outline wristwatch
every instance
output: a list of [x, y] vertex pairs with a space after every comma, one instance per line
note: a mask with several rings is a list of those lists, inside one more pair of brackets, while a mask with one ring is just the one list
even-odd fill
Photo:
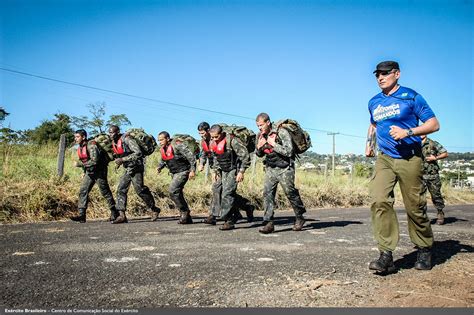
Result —
[[407, 132], [407, 134], [409, 137], [414, 136], [414, 133], [412, 129], [408, 129]]

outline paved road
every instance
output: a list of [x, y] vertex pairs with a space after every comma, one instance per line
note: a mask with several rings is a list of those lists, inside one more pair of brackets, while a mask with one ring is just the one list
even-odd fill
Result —
[[[378, 255], [370, 230], [369, 209], [358, 208], [354, 209], [325, 209], [308, 211], [305, 230], [300, 232], [291, 231], [293, 219], [291, 212], [279, 212], [275, 234], [261, 235], [257, 230], [261, 222], [239, 223], [234, 231], [219, 231], [217, 226], [210, 226], [200, 223], [186, 226], [178, 225], [175, 217], [165, 217], [154, 223], [142, 218], [131, 220], [130, 224], [114, 225], [98, 221], [81, 224], [73, 222], [56, 222], [33, 224], [2, 225], [0, 235], [1, 305], [8, 307], [70, 308], [75, 307], [134, 307], [138, 308], [168, 306], [299, 306], [312, 305], [304, 294], [303, 286], [315, 290], [325, 284], [336, 283], [353, 286], [352, 294], [370, 295], [370, 286], [375, 276], [367, 269], [367, 263]], [[456, 255], [471, 255], [474, 242], [474, 205], [448, 206], [446, 224], [442, 226], [433, 226], [437, 253], [434, 270]], [[415, 259], [414, 250], [407, 234], [406, 216], [400, 208], [401, 241], [395, 254], [396, 264], [402, 269], [411, 269]], [[323, 305], [331, 305], [331, 300], [320, 299]], [[435, 214], [430, 208], [430, 216]]]

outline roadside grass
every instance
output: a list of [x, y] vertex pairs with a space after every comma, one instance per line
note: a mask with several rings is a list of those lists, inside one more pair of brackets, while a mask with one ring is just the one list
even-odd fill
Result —
[[[66, 218], [76, 212], [82, 170], [73, 165], [77, 155], [74, 149], [68, 150], [64, 167], [64, 177], [57, 177], [57, 144], [50, 144], [42, 146], [22, 145], [8, 145], [0, 144], [0, 222], [10, 223], [58, 220]], [[345, 176], [327, 177], [316, 173], [297, 170], [296, 185], [307, 208], [358, 207], [369, 205], [368, 187], [369, 179]], [[147, 158], [145, 174], [145, 183], [151, 190], [159, 207], [164, 215], [177, 215], [177, 211], [168, 196], [168, 188], [171, 178], [165, 169], [159, 176], [156, 171], [160, 154], [156, 152]], [[198, 173], [195, 179], [188, 182], [185, 188], [185, 196], [193, 213], [207, 214], [211, 196], [211, 177], [205, 178], [204, 173]], [[244, 182], [239, 184], [238, 193], [249, 199], [258, 209], [262, 211], [262, 194], [264, 178], [264, 172], [261, 161], [257, 161], [255, 170], [250, 169], [246, 172]], [[87, 214], [88, 218], [107, 218], [109, 215], [106, 203], [95, 186], [91, 192]], [[474, 192], [453, 190], [445, 185], [443, 191], [447, 204], [474, 203]], [[127, 211], [130, 216], [140, 216], [148, 214], [144, 204], [130, 186]], [[123, 169], [115, 169], [115, 164], [109, 163], [109, 183], [114, 194]], [[290, 205], [281, 188], [277, 192], [276, 203], [277, 209], [289, 209]], [[403, 206], [400, 191], [396, 188], [396, 206]]]

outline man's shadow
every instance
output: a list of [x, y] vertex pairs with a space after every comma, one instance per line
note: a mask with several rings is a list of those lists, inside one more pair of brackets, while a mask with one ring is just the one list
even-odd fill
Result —
[[[459, 253], [470, 253], [474, 252], [474, 247], [468, 245], [462, 244], [457, 240], [446, 240], [444, 241], [435, 241], [432, 248], [432, 268], [436, 265], [440, 265], [444, 263], [451, 258]], [[398, 270], [399, 269], [409, 269], [414, 268], [414, 265], [417, 259], [417, 249], [399, 259], [394, 262]]]
[[[461, 222], [465, 222], [470, 220], [460, 219], [459, 219], [455, 217], [445, 217], [443, 226], [444, 225], [451, 224], [459, 221]], [[435, 218], [433, 220], [432, 218], [430, 222], [432, 225], [436, 225], [436, 223], [437, 219]]]
[[[307, 218], [304, 226], [302, 230], [322, 229], [332, 227], [344, 227], [348, 225], [355, 224], [364, 224], [359, 221], [343, 221], [321, 222], [316, 222], [316, 219], [311, 219]], [[282, 225], [289, 225], [295, 222], [295, 216], [284, 216], [282, 217], [278, 217], [273, 220], [275, 227], [275, 231], [272, 233], [278, 233], [292, 231], [292, 227], [281, 229], [276, 229]], [[240, 228], [252, 228], [261, 227], [263, 222], [263, 218], [255, 218], [252, 225]]]

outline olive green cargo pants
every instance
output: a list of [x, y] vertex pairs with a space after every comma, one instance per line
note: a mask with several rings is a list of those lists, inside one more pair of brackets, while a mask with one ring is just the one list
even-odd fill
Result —
[[399, 241], [399, 225], [396, 213], [393, 208], [394, 200], [394, 187], [398, 181], [407, 214], [408, 229], [411, 240], [418, 248], [431, 248], [433, 244], [433, 235], [429, 219], [426, 212], [426, 198], [422, 183], [422, 160], [419, 156], [414, 156], [409, 159], [394, 159], [382, 153], [377, 156], [374, 175], [370, 183], [370, 195], [372, 199], [371, 212], [373, 233], [378, 244], [379, 250], [388, 251], [394, 251]]

